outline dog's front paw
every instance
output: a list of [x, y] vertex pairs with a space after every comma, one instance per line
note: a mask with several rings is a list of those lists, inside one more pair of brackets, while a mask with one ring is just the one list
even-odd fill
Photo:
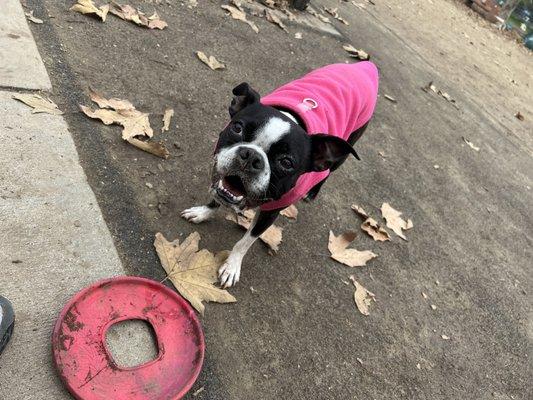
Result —
[[231, 255], [226, 262], [219, 268], [218, 273], [220, 283], [223, 288], [227, 288], [235, 285], [239, 281], [242, 261], [237, 259], [231, 259]]
[[214, 214], [215, 210], [207, 206], [199, 206], [193, 207], [182, 211], [181, 216], [188, 221], [192, 222], [197, 224], [205, 221], [211, 218]]

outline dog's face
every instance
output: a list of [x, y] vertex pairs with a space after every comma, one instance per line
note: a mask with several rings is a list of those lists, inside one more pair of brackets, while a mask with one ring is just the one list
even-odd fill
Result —
[[278, 110], [261, 104], [259, 94], [250, 88], [248, 84], [244, 83], [233, 89], [234, 98], [229, 108], [231, 121], [220, 134], [214, 157], [211, 192], [217, 201], [232, 208], [237, 211], [258, 206], [267, 202], [279, 199], [293, 187], [301, 174], [311, 171], [323, 171], [350, 153], [356, 155], [352, 147], [341, 139], [325, 135], [308, 135], [303, 128]]

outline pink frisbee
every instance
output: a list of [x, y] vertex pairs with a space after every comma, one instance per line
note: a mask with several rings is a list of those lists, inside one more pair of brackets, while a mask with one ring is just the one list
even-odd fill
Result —
[[[202, 367], [205, 349], [203, 332], [195, 313], [188, 303], [174, 291], [159, 283], [148, 279], [136, 277], [118, 277], [97, 282], [76, 294], [61, 311], [52, 333], [52, 346], [54, 362], [62, 380], [72, 395], [78, 400], [177, 400], [182, 398], [193, 385]], [[132, 368], [122, 368], [115, 363], [105, 341], [106, 333], [110, 326], [119, 321], [139, 319], [151, 324], [156, 337], [158, 352], [156, 359]]]

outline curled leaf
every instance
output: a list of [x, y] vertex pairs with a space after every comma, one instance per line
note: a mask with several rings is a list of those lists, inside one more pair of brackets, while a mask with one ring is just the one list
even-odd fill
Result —
[[381, 212], [383, 217], [386, 221], [386, 226], [392, 230], [397, 235], [406, 241], [408, 239], [403, 235], [403, 230], [407, 230], [413, 228], [413, 223], [409, 218], [406, 222], [403, 218], [399, 217], [402, 213], [398, 211], [391, 207], [389, 203], [383, 203], [381, 208]]
[[174, 115], [174, 109], [166, 109], [163, 116], [163, 126], [161, 130], [161, 132], [165, 132], [169, 130], [170, 126], [171, 119]]
[[359, 59], [360, 60], [369, 60], [370, 58], [369, 54], [363, 50], [362, 49], [358, 49], [353, 46], [349, 44], [345, 44], [344, 46], [343, 44], [343, 49], [347, 52], [348, 52], [350, 57]]
[[221, 8], [229, 12], [226, 14], [232, 17], [233, 19], [241, 21], [247, 24], [258, 34], [259, 30], [257, 26], [254, 22], [250, 21], [246, 18], [246, 14], [240, 6], [240, 3], [235, 3], [234, 1], [234, 4], [238, 4], [239, 8], [236, 7], [231, 5], [222, 5]]
[[209, 56], [209, 57], [204, 53], [201, 51], [197, 51], [196, 53], [198, 58], [205, 64], [211, 68], [212, 70], [223, 69], [225, 68], [225, 65], [221, 63], [213, 56]]
[[288, 30], [279, 17], [276, 16], [271, 10], [267, 9], [265, 9], [265, 16], [267, 20], [268, 21], [276, 25], [287, 33], [289, 32]]
[[354, 203], [351, 207], [354, 212], [355, 212], [364, 219], [364, 221], [361, 226], [361, 229], [371, 236], [374, 240], [379, 241], [390, 241], [390, 236], [388, 232], [378, 224], [378, 222], [369, 216], [363, 208], [355, 204]]
[[361, 314], [368, 316], [369, 314], [369, 307], [372, 302], [375, 302], [375, 295], [369, 291], [356, 281], [355, 276], [351, 275], [350, 278], [354, 285], [355, 286], [354, 299], [356, 305]]
[[161, 30], [167, 27], [168, 25], [165, 21], [161, 20], [159, 16], [155, 11], [153, 15], [148, 17], [142, 12], [129, 5], [122, 5], [115, 2], [112, 2], [110, 6], [109, 12], [122, 19], [128, 21], [132, 22], [139, 26], [145, 27], [149, 29], [159, 29]]
[[70, 10], [84, 14], [93, 14], [100, 18], [104, 23], [108, 13], [110, 9], [110, 5], [105, 5], [98, 7], [94, 4], [93, 0], [77, 0], [77, 3], [72, 6]]

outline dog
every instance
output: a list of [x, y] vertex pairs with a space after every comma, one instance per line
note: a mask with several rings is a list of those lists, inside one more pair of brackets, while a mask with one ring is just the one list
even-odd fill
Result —
[[232, 90], [234, 96], [229, 107], [230, 121], [220, 134], [213, 156], [212, 183], [209, 191], [213, 199], [209, 204], [185, 209], [180, 216], [193, 223], [200, 223], [213, 217], [217, 209], [223, 205], [240, 214], [246, 209], [259, 209], [250, 227], [243, 237], [236, 243], [226, 261], [219, 269], [218, 274], [221, 286], [225, 288], [235, 285], [240, 278], [242, 260], [250, 247], [263, 232], [274, 223], [280, 211], [302, 199], [314, 200], [330, 173], [336, 170], [351, 155], [360, 159], [353, 146], [363, 134], [373, 114], [377, 99], [378, 85], [378, 70], [372, 62], [366, 61], [355, 64], [333, 64], [318, 69], [296, 80], [282, 86], [263, 98], [247, 83], [241, 83]]

